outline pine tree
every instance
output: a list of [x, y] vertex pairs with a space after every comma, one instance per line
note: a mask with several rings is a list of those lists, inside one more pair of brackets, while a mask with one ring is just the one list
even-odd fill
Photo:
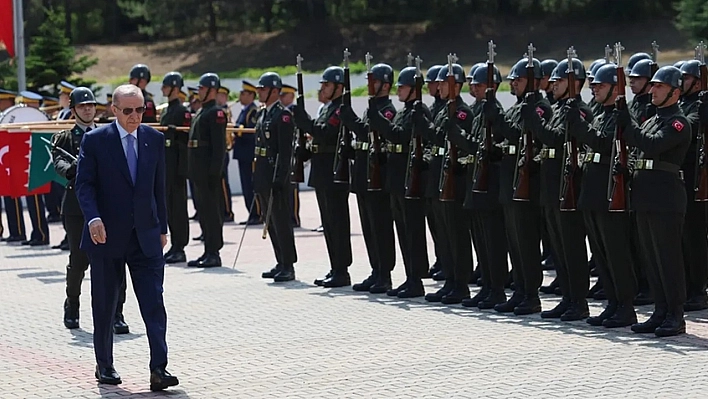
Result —
[[676, 9], [678, 13], [676, 25], [679, 29], [691, 36], [692, 39], [700, 40], [708, 38], [708, 25], [706, 25], [706, 21], [708, 18], [708, 0], [681, 0], [676, 5]]

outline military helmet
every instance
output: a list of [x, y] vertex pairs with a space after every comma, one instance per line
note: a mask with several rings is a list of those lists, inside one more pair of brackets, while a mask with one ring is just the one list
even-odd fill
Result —
[[659, 68], [652, 78], [650, 82], [653, 83], [664, 83], [670, 85], [671, 87], [681, 89], [683, 80], [681, 70], [673, 66], [665, 66], [660, 68]]
[[485, 62], [481, 62], [474, 64], [470, 69], [466, 78], [469, 80], [473, 79], [474, 73], [479, 67], [486, 65], [486, 63]]
[[71, 91], [69, 96], [70, 100], [70, 108], [74, 108], [76, 105], [83, 104], [97, 104], [94, 94], [89, 88], [85, 87], [77, 87]]
[[184, 84], [182, 75], [178, 72], [169, 72], [163, 77], [162, 85], [167, 86], [174, 88], [182, 88]]
[[129, 78], [132, 79], [134, 78], [139, 79], [145, 79], [148, 83], [151, 79], [151, 74], [150, 70], [147, 65], [143, 64], [135, 64], [131, 69], [129, 73]]
[[593, 78], [591, 77], [595, 76], [593, 74], [598, 68], [607, 63], [607, 59], [601, 58], [593, 61], [590, 65], [586, 72], [587, 77]]
[[324, 71], [319, 82], [323, 83], [330, 82], [328, 83], [344, 84], [344, 71], [342, 67], [336, 66], [330, 66]]
[[618, 82], [617, 67], [614, 63], [607, 63], [596, 70], [594, 74], [594, 78], [591, 84], [592, 85], [604, 83], [615, 84]]
[[371, 73], [373, 78], [384, 83], [389, 83], [389, 84], [393, 83], [393, 71], [392, 67], [387, 64], [380, 63], [375, 65], [371, 69]]
[[[487, 84], [487, 79], [488, 65], [484, 65], [477, 68], [474, 72], [472, 77], [471, 84]], [[503, 81], [500, 72], [496, 66], [494, 66], [494, 83], [499, 84]]]
[[[451, 66], [454, 68], [452, 72], [456, 83], [465, 83], [466, 77], [465, 79], [465, 74], [464, 70], [461, 65], [455, 63]], [[436, 79], [439, 82], [446, 81], [449, 69], [447, 65], [444, 65], [440, 70]]]
[[415, 86], [416, 68], [411, 66], [407, 67], [400, 71], [397, 81], [396, 86]]
[[647, 59], [641, 59], [635, 63], [629, 72], [629, 77], [639, 77], [652, 78], [652, 68], [654, 64], [653, 60]]
[[696, 78], [700, 78], [700, 61], [696, 60], [691, 60], [684, 62], [682, 66], [680, 67], [680, 71], [684, 74], [690, 75], [696, 77]]
[[205, 73], [200, 77], [199, 82], [199, 87], [204, 87], [218, 89], [220, 86], [220, 79], [218, 75], [214, 73]]
[[[522, 77], [526, 77], [526, 70], [528, 63], [528, 59], [529, 58], [525, 57], [516, 62], [516, 63], [511, 69], [507, 77], [508, 80], [513, 80]], [[541, 68], [541, 64], [539, 60], [533, 57], [534, 75], [535, 79], [540, 79], [543, 77]]]
[[264, 88], [264, 87], [280, 89], [282, 88], [282, 80], [278, 73], [272, 72], [267, 72], [262, 74], [259, 79], [256, 87], [259, 88]]
[[[567, 59], [563, 59], [554, 70], [551, 76], [550, 81], [557, 81], [564, 78], [568, 78], [568, 63]], [[573, 69], [574, 73], [577, 80], [584, 81], [586, 78], [586, 73], [585, 68], [582, 62], [576, 58], [572, 58]]]
[[680, 69], [682, 65], [687, 61], [683, 60], [680, 60], [673, 64], [673, 66], [679, 69]]
[[558, 64], [557, 60], [551, 59], [547, 59], [540, 62], [542, 77], [551, 76], [553, 70]]
[[438, 74], [440, 70], [443, 66], [441, 65], [435, 65], [431, 67], [430, 67], [427, 71], [425, 79], [425, 82], [432, 82], [436, 81]]
[[652, 60], [652, 57], [648, 54], [644, 52], [640, 52], [633, 54], [629, 59], [627, 65], [627, 71], [631, 71], [635, 64], [641, 60]]

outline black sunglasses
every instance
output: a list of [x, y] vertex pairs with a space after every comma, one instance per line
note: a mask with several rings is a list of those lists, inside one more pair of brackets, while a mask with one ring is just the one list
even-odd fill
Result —
[[142, 114], [146, 111], [146, 107], [144, 106], [139, 107], [135, 108], [120, 108], [114, 105], [117, 109], [121, 111], [124, 115], [130, 115], [134, 112], [137, 112], [138, 114]]

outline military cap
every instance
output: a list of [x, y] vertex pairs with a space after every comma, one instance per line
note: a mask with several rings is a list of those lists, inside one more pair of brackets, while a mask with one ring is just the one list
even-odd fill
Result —
[[107, 109], [107, 104], [101, 103], [97, 103], [96, 105], [96, 109], [97, 113], [105, 112]]
[[4, 100], [2, 99], [9, 100], [13, 100], [17, 97], [17, 93], [15, 92], [3, 89], [0, 89], [0, 100]]
[[182, 102], [186, 101], [187, 97], [187, 93], [180, 91], [178, 94], [179, 98]]
[[76, 86], [71, 84], [71, 83], [64, 81], [62, 81], [61, 80], [59, 90], [60, 88], [60, 93], [68, 94], [73, 90], [77, 87]]
[[42, 96], [36, 93], [29, 91], [21, 91], [14, 101], [17, 103], [23, 103], [28, 104], [35, 103], [39, 104], [42, 99]]
[[241, 92], [249, 92], [256, 93], [256, 86], [253, 84], [245, 80], [243, 80], [242, 83], [242, 88]]
[[59, 104], [59, 99], [54, 97], [43, 97], [43, 106], [47, 107], [50, 106], [54, 106]]
[[190, 96], [194, 96], [198, 95], [198, 88], [194, 86], [188, 86], [187, 88]]
[[227, 87], [223, 86], [222, 86], [218, 89], [218, 93], [222, 93], [227, 95], [231, 92], [230, 91]]
[[106, 94], [107, 102], [112, 102], [112, 95], [113, 97], [112, 92], [111, 94], [110, 92]]
[[297, 93], [297, 89], [293, 86], [286, 84], [282, 84], [281, 94], [292, 93], [294, 94]]

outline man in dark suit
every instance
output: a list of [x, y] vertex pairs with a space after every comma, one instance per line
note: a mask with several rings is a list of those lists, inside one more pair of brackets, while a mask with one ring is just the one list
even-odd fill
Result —
[[113, 366], [112, 346], [113, 342], [113, 324], [120, 287], [126, 277], [124, 263], [128, 264], [134, 289], [146, 328], [150, 349], [150, 389], [154, 391], [177, 385], [179, 380], [166, 371], [167, 359], [166, 329], [167, 319], [162, 295], [165, 263], [162, 251], [167, 241], [167, 216], [165, 192], [165, 140], [163, 134], [141, 124], [142, 116], [146, 109], [144, 97], [140, 89], [130, 85], [122, 85], [114, 90], [112, 108], [116, 121], [85, 134], [81, 144], [75, 185], [80, 207], [88, 223], [84, 230], [80, 248], [88, 253], [91, 266], [92, 305], [94, 325], [93, 341], [97, 364], [95, 375], [99, 383], [116, 385], [123, 382]]

